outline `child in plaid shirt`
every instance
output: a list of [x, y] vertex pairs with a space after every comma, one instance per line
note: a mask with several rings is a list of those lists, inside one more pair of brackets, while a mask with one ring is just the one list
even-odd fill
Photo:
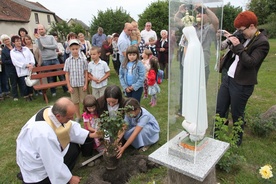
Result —
[[87, 68], [88, 70], [88, 65], [86, 59], [85, 59], [79, 55], [80, 45], [78, 41], [79, 40], [73, 39], [69, 41], [69, 47], [72, 55], [68, 58], [66, 59], [64, 67], [64, 71], [66, 71], [65, 77], [66, 77], [67, 84], [68, 88], [68, 92], [71, 94], [71, 98], [76, 108], [76, 121], [79, 122], [81, 118], [80, 111], [79, 103], [84, 101], [83, 100], [86, 95], [87, 95], [88, 75]]

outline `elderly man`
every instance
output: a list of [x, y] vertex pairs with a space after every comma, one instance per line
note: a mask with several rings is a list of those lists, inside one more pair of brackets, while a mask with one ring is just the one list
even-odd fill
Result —
[[152, 27], [152, 26], [151, 22], [146, 22], [145, 27], [145, 29], [141, 31], [141, 39], [142, 37], [145, 42], [145, 45], [148, 46], [149, 44], [149, 38], [153, 37], [155, 41], [156, 39], [157, 41], [157, 35], [155, 31], [151, 29]]
[[[267, 55], [269, 51], [269, 43], [267, 37], [262, 33], [258, 30], [257, 25], [258, 21], [257, 17], [253, 12], [249, 11], [244, 11], [237, 15], [236, 19], [234, 21], [234, 25], [238, 32], [240, 36], [244, 37], [246, 41], [242, 42], [240, 37], [230, 35], [229, 34], [227, 38], [229, 42], [230, 46], [230, 51], [225, 55], [223, 65], [226, 65], [228, 70], [227, 75], [224, 76], [223, 80], [218, 93], [217, 102], [216, 113], [222, 118], [226, 118], [226, 114], [230, 105], [231, 109], [231, 112], [234, 123], [241, 120], [242, 122], [241, 128], [244, 129], [244, 113], [247, 102], [253, 92], [255, 84], [257, 84], [257, 75], [263, 61]], [[241, 145], [243, 136], [243, 132], [239, 132], [238, 138], [237, 145]]]
[[124, 29], [121, 33], [118, 39], [118, 48], [120, 56], [120, 61], [121, 63], [125, 61], [124, 60], [126, 56], [126, 52], [127, 48], [131, 45], [130, 35], [132, 31], [133, 26], [132, 25], [131, 23], [125, 23]]
[[81, 128], [80, 124], [69, 120], [72, 120], [76, 111], [74, 103], [68, 98], [63, 97], [63, 98], [58, 99], [52, 107], [46, 107], [37, 112], [23, 127], [17, 139], [16, 156], [17, 163], [21, 171], [24, 183], [63, 184], [67, 183], [72, 184], [79, 184], [81, 178], [77, 176], [73, 176], [71, 172], [75, 164], [80, 151], [78, 144], [83, 144], [85, 140], [96, 136], [96, 133], [90, 133], [86, 129]]
[[96, 34], [93, 35], [92, 40], [92, 46], [94, 46], [101, 47], [103, 42], [106, 40], [106, 34], [103, 33], [104, 31], [102, 27], [99, 27]]
[[[57, 43], [53, 35], [46, 35], [46, 30], [44, 26], [40, 24], [37, 26], [38, 32], [39, 33], [35, 34], [36, 39], [36, 43], [41, 52], [42, 58], [42, 66], [46, 66], [51, 65], [60, 64], [60, 63], [57, 57], [56, 50], [58, 47], [57, 48]], [[56, 89], [54, 88], [49, 89], [51, 90], [52, 96], [56, 96]], [[54, 81], [54, 78], [52, 77], [47, 77], [48, 83], [50, 83]], [[59, 78], [61, 81], [65, 80], [64, 76], [59, 76]], [[63, 87], [64, 92], [66, 92], [67, 91], [67, 87]]]

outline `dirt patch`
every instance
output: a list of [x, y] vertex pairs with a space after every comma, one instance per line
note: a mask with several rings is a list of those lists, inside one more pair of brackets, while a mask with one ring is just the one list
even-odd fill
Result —
[[148, 156], [137, 153], [138, 154], [133, 154], [127, 155], [119, 160], [119, 164], [116, 170], [107, 170], [104, 165], [103, 159], [101, 157], [101, 163], [95, 166], [93, 166], [93, 170], [86, 181], [85, 180], [84, 184], [122, 184], [127, 183], [130, 177], [136, 175], [140, 173], [145, 173], [150, 169], [161, 166], [157, 164], [148, 160]]

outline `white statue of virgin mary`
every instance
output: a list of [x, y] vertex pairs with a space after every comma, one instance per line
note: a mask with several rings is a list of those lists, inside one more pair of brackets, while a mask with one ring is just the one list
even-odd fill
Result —
[[189, 137], [191, 141], [199, 141], [203, 139], [208, 125], [207, 113], [206, 90], [205, 75], [204, 56], [202, 46], [199, 40], [195, 29], [193, 25], [194, 17], [189, 15], [187, 10], [186, 16], [182, 19], [184, 23], [185, 27], [183, 28], [183, 32], [188, 42], [187, 48], [183, 63], [184, 65], [183, 83], [182, 114], [185, 118], [185, 119], [182, 123], [183, 128], [190, 134]]

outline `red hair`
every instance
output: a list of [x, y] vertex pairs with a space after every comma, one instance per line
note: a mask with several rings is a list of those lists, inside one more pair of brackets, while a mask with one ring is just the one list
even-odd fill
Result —
[[245, 11], [240, 13], [239, 13], [235, 19], [234, 22], [234, 26], [235, 28], [239, 28], [243, 26], [248, 27], [252, 24], [254, 24], [254, 26], [257, 26], [258, 22], [258, 19], [256, 15], [251, 11]]

